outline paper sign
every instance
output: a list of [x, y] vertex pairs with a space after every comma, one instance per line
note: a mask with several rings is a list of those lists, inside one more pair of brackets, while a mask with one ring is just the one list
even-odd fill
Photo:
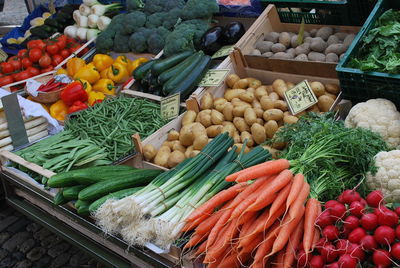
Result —
[[211, 58], [213, 59], [227, 56], [234, 50], [234, 45], [226, 45], [228, 46], [224, 46], [217, 51]]
[[207, 71], [203, 78], [200, 82], [198, 86], [202, 87], [215, 86], [219, 86], [226, 76], [230, 70], [226, 69], [212, 69]]
[[313, 92], [307, 80], [304, 80], [291, 89], [286, 91], [284, 93], [286, 101], [292, 114], [295, 115], [303, 111], [312, 106], [318, 102], [317, 98]]
[[180, 100], [180, 93], [178, 93], [161, 99], [160, 104], [161, 115], [164, 119], [169, 120], [175, 118], [179, 116]]
[[6, 61], [6, 60], [8, 57], [7, 53], [5, 52], [1, 49], [0, 50], [0, 62], [2, 62]]

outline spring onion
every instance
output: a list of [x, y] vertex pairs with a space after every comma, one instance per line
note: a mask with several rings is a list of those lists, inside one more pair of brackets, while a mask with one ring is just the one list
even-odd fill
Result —
[[99, 18], [100, 17], [94, 14], [92, 14], [88, 16], [88, 26], [91, 28], [97, 28], [97, 22]]
[[97, 4], [102, 4], [96, 0], [83, 0], [83, 4], [84, 4], [90, 7]]
[[88, 17], [84, 16], [80, 16], [79, 19], [80, 20], [76, 23], [80, 26], [79, 27], [83, 28], [87, 28], [88, 26]]
[[88, 6], [84, 4], [81, 4], [79, 7], [79, 9], [81, 16], [89, 16], [87, 15], [91, 14], [91, 8]]
[[115, 4], [104, 5], [98, 4], [91, 6], [91, 13], [96, 15], [98, 16], [102, 16], [108, 13], [115, 11], [120, 10], [122, 6], [118, 3], [113, 3]]
[[69, 37], [74, 38], [78, 37], [77, 36], [77, 32], [78, 28], [76, 25], [69, 25], [71, 26], [67, 26], [64, 30], [64, 34]]
[[77, 32], [76, 34], [79, 39], [83, 41], [86, 41], [87, 33], [88, 29], [86, 28], [81, 28], [83, 27], [79, 28], [78, 27]]
[[97, 22], [97, 25], [98, 29], [102, 31], [106, 29], [109, 24], [111, 23], [111, 19], [108, 17], [104, 16], [100, 16]]
[[73, 13], [73, 18], [76, 23], [80, 22], [79, 21], [80, 16], [82, 16], [79, 10], [75, 10]]
[[87, 31], [86, 40], [91, 40], [93, 38], [97, 37], [97, 36], [100, 32], [99, 30], [95, 29], [88, 29]]

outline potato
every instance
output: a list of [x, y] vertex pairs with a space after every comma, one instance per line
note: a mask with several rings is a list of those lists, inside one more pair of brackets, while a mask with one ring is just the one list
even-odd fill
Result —
[[177, 150], [183, 152], [184, 154], [186, 150], [186, 146], [185, 148], [182, 144], [181, 145], [179, 141], [176, 141], [173, 146], [172, 149], [172, 151], [176, 151]]
[[254, 108], [254, 110], [256, 114], [257, 118], [262, 119], [263, 117], [264, 110], [261, 108]]
[[200, 108], [201, 110], [212, 109], [213, 107], [213, 97], [210, 92], [206, 92], [201, 99], [200, 104], [201, 102]]
[[186, 158], [184, 153], [180, 151], [173, 151], [170, 155], [168, 159], [168, 167], [171, 168], [175, 167], [177, 165], [185, 160], [185, 158]]
[[[240, 153], [242, 149], [243, 145], [244, 144], [239, 143], [235, 143], [234, 146], [236, 146], [237, 150], [236, 148], [236, 153]], [[244, 153], [249, 153], [250, 151], [250, 149], [246, 146], [244, 150]]]
[[329, 110], [333, 104], [335, 100], [332, 98], [326, 95], [323, 95], [318, 98], [318, 106], [321, 112], [325, 112], [329, 111]]
[[231, 90], [226, 90], [224, 94], [224, 98], [228, 101], [230, 101], [234, 98], [238, 98], [240, 94], [244, 93], [245, 91], [246, 93], [245, 89], [229, 89]]
[[191, 158], [196, 156], [202, 151], [197, 150], [193, 150], [190, 155]]
[[264, 128], [266, 132], [266, 134], [268, 138], [272, 138], [278, 129], [279, 128], [278, 124], [275, 120], [271, 120], [264, 124]]
[[270, 52], [271, 50], [271, 48], [274, 43], [270, 41], [260, 41], [255, 44], [255, 48], [259, 50], [261, 53], [262, 54], [267, 53], [265, 52]]
[[295, 60], [302, 61], [308, 61], [308, 58], [306, 54], [300, 54], [296, 56], [295, 59]]
[[247, 88], [246, 91], [250, 93], [255, 94], [255, 88], [251, 87]]
[[268, 150], [271, 155], [273, 159], [277, 159], [279, 155], [279, 151], [276, 149], [266, 145], [263, 145], [265, 146], [261, 146], [266, 150]]
[[260, 87], [262, 83], [261, 82], [260, 80], [254, 78], [250, 78], [250, 77], [246, 79], [249, 81], [249, 86], [247, 87], [256, 88]]
[[339, 86], [334, 84], [325, 84], [325, 87], [326, 91], [332, 94], [337, 95], [339, 94], [340, 90]]
[[211, 126], [206, 129], [207, 135], [208, 137], [212, 137], [213, 138], [220, 134], [221, 132], [222, 134], [223, 126], [224, 125], [215, 125]]
[[180, 132], [179, 140], [182, 145], [187, 147], [193, 144], [194, 136], [193, 131], [192, 133], [191, 125], [185, 125], [187, 126], [183, 126]]
[[277, 79], [273, 82], [272, 86], [274, 90], [279, 96], [280, 98], [284, 99], [284, 92], [288, 90], [286, 83], [281, 79]]
[[150, 161], [156, 156], [157, 152], [154, 146], [150, 144], [146, 144], [143, 148], [143, 154], [146, 160], [149, 161]]
[[324, 52], [324, 51], [327, 47], [327, 43], [319, 37], [317, 37], [312, 40], [310, 45], [310, 49], [315, 52]]
[[[307, 109], [307, 112], [315, 112], [319, 113], [320, 111], [317, 104], [314, 105]], [[298, 114], [296, 116], [298, 119]]]
[[315, 37], [318, 30], [319, 29], [311, 29], [313, 30], [309, 30], [311, 31], [309, 32], [311, 37]]
[[330, 35], [327, 41], [327, 45], [330, 46], [330, 45], [340, 43], [340, 39], [335, 35], [331, 35], [331, 37]]
[[274, 102], [274, 108], [280, 109], [282, 111], [286, 111], [288, 110], [288, 106], [286, 102], [287, 101], [280, 100], [278, 100]]
[[249, 127], [244, 119], [245, 118], [239, 117], [235, 117], [233, 121], [233, 123], [238, 131], [242, 132], [245, 131], [249, 131], [250, 128]]
[[293, 58], [296, 56], [295, 51], [295, 49], [294, 48], [290, 48], [286, 50], [286, 53], [291, 55], [292, 59]]
[[310, 61], [314, 61], [325, 62], [326, 60], [326, 56], [324, 54], [316, 52], [310, 52], [308, 55], [308, 60]]
[[249, 55], [260, 56], [262, 55], [261, 52], [257, 49], [253, 49], [250, 53]]
[[233, 119], [233, 112], [232, 114], [234, 106], [229, 102], [224, 106], [223, 112], [224, 118], [224, 119], [230, 121], [234, 120]]
[[204, 127], [208, 127], [212, 125], [211, 116], [212, 115], [207, 112], [204, 112], [208, 110], [206, 110], [199, 112], [198, 117], [199, 115], [199, 121]]
[[295, 115], [293, 116], [297, 116], [295, 117], [299, 118], [307, 113], [306, 112], [306, 111], [301, 111], [303, 112], [298, 113]]
[[191, 129], [195, 138], [199, 135], [206, 135], [206, 128], [200, 123], [196, 123], [198, 122], [191, 124]]
[[262, 97], [260, 101], [261, 106], [263, 110], [273, 109], [274, 107], [274, 101], [268, 96], [266, 95]]
[[212, 124], [217, 125], [221, 125], [224, 120], [224, 115], [220, 112], [216, 110], [212, 110], [211, 117]]
[[298, 35], [293, 35], [291, 38], [291, 46], [292, 48], [296, 48], [299, 44], [297, 43]]
[[234, 74], [230, 74], [226, 77], [225, 82], [226, 84], [229, 88], [233, 88], [234, 84], [241, 79], [240, 78], [238, 75]]
[[315, 95], [318, 97], [324, 94], [325, 94], [325, 88], [323, 84], [317, 81], [314, 81], [310, 83], [311, 88]]
[[236, 130], [236, 127], [233, 125], [225, 125], [222, 130], [221, 133], [229, 132], [228, 133], [230, 137], [234, 137], [233, 136]]
[[294, 58], [293, 54], [291, 54], [284, 52], [279, 52], [275, 54], [270, 58], [273, 59], [281, 59], [285, 60], [292, 59]]
[[313, 39], [312, 37], [306, 37], [303, 42], [303, 43], [307, 43], [311, 44], [311, 43]]
[[307, 54], [311, 51], [310, 48], [310, 43], [304, 43], [301, 45], [296, 47], [295, 50], [295, 54], [298, 55], [303, 54]]
[[276, 142], [272, 144], [272, 146], [274, 149], [281, 150], [285, 148], [287, 144], [283, 142]]
[[268, 95], [268, 94], [266, 86], [261, 86], [257, 88], [256, 88], [255, 92], [255, 96], [258, 100], [262, 100], [261, 99], [264, 95]]
[[248, 106], [242, 105], [240, 106], [234, 106], [232, 113], [234, 117], [242, 117], [244, 116], [244, 112], [247, 107], [248, 109]]
[[265, 41], [269, 41], [275, 43], [277, 43], [279, 39], [280, 34], [276, 32], [270, 32], [266, 34], [264, 38]]
[[247, 138], [247, 144], [245, 144], [249, 147], [253, 147], [254, 143], [254, 141], [251, 134], [247, 131], [243, 131], [241, 134], [241, 143], [244, 143]]
[[269, 94], [269, 98], [273, 101], [279, 100], [280, 98], [280, 96], [275, 92], [273, 92]]
[[266, 138], [266, 132], [263, 126], [257, 123], [254, 123], [251, 127], [251, 133], [255, 143], [257, 144], [261, 144], [261, 143], [265, 142]]
[[269, 58], [273, 56], [275, 54], [272, 52], [267, 52], [261, 55], [264, 57]]
[[331, 98], [336, 100], [337, 96], [336, 98], [336, 95], [326, 92], [325, 91], [325, 95], [330, 96], [328, 97], [332, 97]]
[[227, 102], [227, 100], [223, 98], [216, 98], [218, 99], [214, 99], [214, 107], [217, 111], [222, 112], [224, 107]]
[[167, 140], [170, 141], [178, 140], [179, 138], [179, 132], [175, 130], [172, 130], [168, 132]]
[[324, 27], [320, 28], [317, 32], [315, 36], [318, 37], [319, 37], [326, 41], [327, 39], [328, 41], [329, 35], [330, 37], [333, 33], [333, 29], [330, 27]]
[[335, 63], [337, 63], [339, 60], [339, 58], [337, 54], [333, 53], [328, 53], [326, 56], [326, 62]]
[[286, 46], [280, 43], [278, 43], [274, 44], [271, 48], [271, 51], [274, 53], [282, 52], [286, 51]]
[[240, 143], [241, 141], [241, 137], [238, 131], [235, 131], [233, 137], [232, 136], [234, 143]]
[[262, 108], [261, 103], [256, 99], [255, 98], [252, 102], [252, 107], [255, 108]]
[[256, 112], [255, 112], [253, 108], [246, 108], [244, 114], [244, 118], [247, 124], [247, 125], [251, 126], [252, 124], [256, 122], [257, 118]]
[[174, 143], [172, 142], [174, 141], [164, 141], [162, 144], [162, 146], [165, 146], [170, 148], [171, 150], [172, 148]]
[[284, 123], [289, 124], [293, 124], [297, 122], [298, 120], [298, 118], [294, 116], [290, 115], [286, 115], [288, 116], [284, 116], [283, 121]]
[[274, 93], [274, 91], [272, 85], [266, 85], [265, 87], [267, 91], [268, 94]]
[[339, 56], [339, 60], [341, 60], [345, 55], [345, 53], [343, 53]]
[[193, 145], [193, 149], [196, 150], [202, 150], [208, 143], [208, 136], [206, 135], [198, 135], [194, 140]]
[[290, 89], [296, 86], [295, 85], [295, 84], [291, 82], [286, 82], [286, 85], [288, 89]]
[[340, 40], [344, 40], [346, 38], [348, 34], [344, 32], [338, 32], [333, 35], [335, 36]]
[[190, 158], [190, 156], [193, 150], [193, 145], [192, 145], [188, 147], [187, 148], [185, 152], [185, 156], [186, 158]]
[[182, 126], [187, 125], [193, 123], [196, 119], [197, 113], [195, 111], [189, 110], [187, 111], [186, 111], [182, 119]]
[[[327, 54], [332, 53], [336, 53], [334, 54], [339, 55], [345, 52], [347, 48], [342, 44], [333, 44], [331, 45], [330, 45], [326, 48], [324, 53], [327, 55]], [[319, 50], [318, 52], [320, 52]]]
[[249, 103], [253, 103], [251, 102], [255, 99], [255, 95], [253, 93], [249, 92], [244, 92], [246, 93], [243, 93], [239, 95], [239, 99], [243, 101]]
[[246, 79], [241, 79], [237, 81], [233, 86], [234, 89], [244, 89], [248, 88], [249, 85], [249, 81]]
[[350, 45], [353, 41], [355, 37], [355, 34], [351, 34], [347, 35], [343, 42], [344, 47], [345, 45], [346, 50], [345, 49], [344, 53]]
[[291, 42], [291, 37], [289, 33], [287, 32], [282, 32], [279, 36], [279, 43], [284, 45], [287, 49], [290, 46]]
[[154, 163], [157, 165], [168, 168], [168, 160], [170, 156], [171, 152], [170, 148], [165, 146], [161, 148], [160, 149], [157, 153], [154, 159]]

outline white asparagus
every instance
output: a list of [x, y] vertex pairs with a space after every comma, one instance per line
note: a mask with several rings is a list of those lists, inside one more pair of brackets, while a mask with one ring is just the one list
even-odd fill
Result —
[[[36, 126], [48, 121], [43, 117], [36, 117], [34, 118], [30, 118], [28, 119], [24, 118], [25, 126], [26, 129], [32, 128], [32, 126]], [[7, 130], [8, 130], [8, 123], [6, 122], [1, 124], [0, 125], [0, 131]]]
[[[28, 140], [34, 136], [34, 135], [43, 131], [46, 131], [48, 134], [47, 126], [48, 128], [48, 124], [46, 123], [44, 123], [34, 128], [27, 130]], [[2, 147], [8, 145], [12, 143], [12, 141], [11, 137], [5, 137], [7, 138], [0, 139], [0, 147]]]

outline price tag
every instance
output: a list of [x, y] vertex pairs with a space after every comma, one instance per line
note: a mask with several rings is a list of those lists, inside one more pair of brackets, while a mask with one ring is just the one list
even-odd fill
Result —
[[234, 50], [234, 45], [226, 45], [228, 46], [224, 46], [217, 51], [211, 58], [213, 59], [227, 56]]
[[160, 104], [161, 115], [164, 119], [169, 120], [175, 118], [179, 116], [180, 100], [180, 92], [175, 94], [161, 99]]
[[226, 76], [230, 70], [228, 69], [212, 69], [207, 71], [203, 78], [198, 85], [198, 86], [203, 87], [215, 86], [219, 86]]
[[1, 49], [0, 50], [0, 62], [3, 62], [7, 60], [8, 56], [8, 54]]
[[286, 101], [292, 114], [294, 115], [299, 113], [303, 111], [312, 106], [318, 102], [317, 98], [313, 92], [307, 80], [304, 80], [291, 89], [286, 91], [284, 93]]

